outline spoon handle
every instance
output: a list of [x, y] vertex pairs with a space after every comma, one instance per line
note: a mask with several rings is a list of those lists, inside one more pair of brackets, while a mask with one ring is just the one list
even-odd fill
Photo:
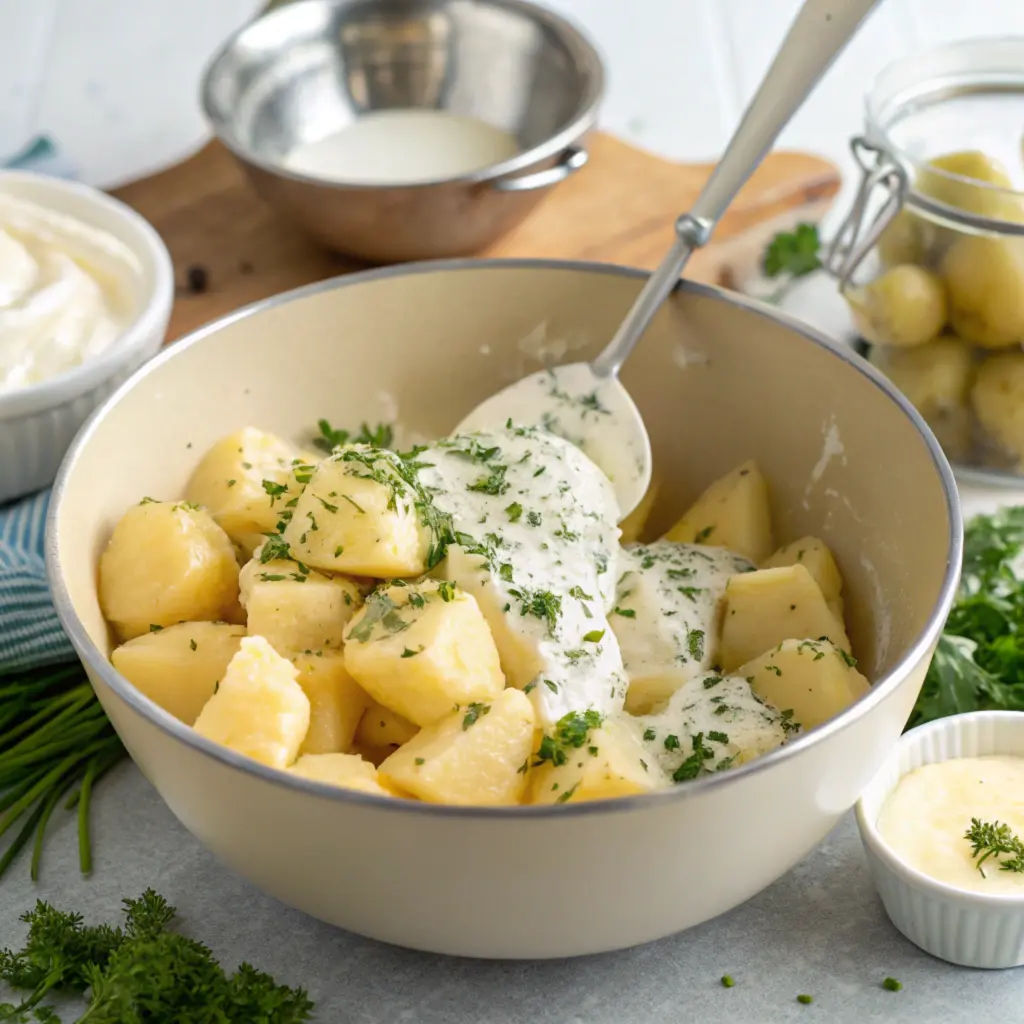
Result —
[[733, 198], [768, 152], [782, 130], [879, 0], [805, 0], [772, 64], [720, 160], [689, 213], [683, 214], [676, 222], [676, 242], [653, 273], [610, 343], [591, 365], [598, 376], [614, 376], [678, 280], [693, 250], [704, 245]]

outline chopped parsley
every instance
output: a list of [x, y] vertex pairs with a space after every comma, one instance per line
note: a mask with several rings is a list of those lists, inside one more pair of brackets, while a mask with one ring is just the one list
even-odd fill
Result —
[[513, 502], [504, 509], [511, 523], [515, 523], [519, 521], [523, 514], [523, 508], [521, 504], [517, 502]]
[[594, 630], [587, 633], [583, 636], [584, 642], [597, 643], [601, 641], [605, 634], [605, 630]]
[[567, 764], [570, 749], [579, 749], [586, 745], [590, 732], [594, 729], [599, 728], [603, 720], [602, 715], [595, 710], [589, 709], [584, 712], [571, 712], [559, 719], [552, 734], [546, 734], [542, 737], [536, 754], [535, 767], [549, 762], [556, 767]]
[[467, 730], [479, 720], [479, 718], [488, 714], [491, 709], [491, 705], [477, 702], [469, 704], [465, 715], [462, 721], [462, 730]]
[[523, 588], [515, 590], [509, 590], [509, 594], [520, 601], [520, 615], [527, 616], [533, 616], [546, 622], [549, 632], [553, 635], [556, 630], [561, 612], [561, 597], [545, 590], [531, 591]]

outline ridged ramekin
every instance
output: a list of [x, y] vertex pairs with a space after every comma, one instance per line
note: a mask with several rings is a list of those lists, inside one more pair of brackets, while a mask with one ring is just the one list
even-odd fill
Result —
[[147, 221], [127, 205], [89, 186], [25, 171], [0, 171], [0, 191], [61, 212], [112, 235], [134, 252], [141, 267], [136, 298], [137, 315], [118, 340], [103, 353], [66, 372], [34, 385], [0, 395], [0, 505], [50, 485], [69, 445], [82, 424], [125, 379], [158, 351], [164, 339], [174, 297], [174, 276], [171, 258], [160, 236]]
[[1002, 969], [1024, 965], [1024, 896], [994, 895], [963, 890], [933, 879], [906, 864], [887, 844], [876, 826], [883, 805], [903, 777], [923, 765], [959, 758], [991, 756], [1024, 756], [1024, 713], [983, 711], [942, 719], [906, 732], [856, 805], [856, 817], [872, 876], [890, 920], [901, 933], [925, 952], [951, 963], [972, 968]]

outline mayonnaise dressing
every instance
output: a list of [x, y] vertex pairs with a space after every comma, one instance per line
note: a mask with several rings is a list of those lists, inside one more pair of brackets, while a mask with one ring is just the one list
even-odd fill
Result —
[[[745, 678], [722, 679], [713, 674], [721, 600], [729, 577], [753, 568], [744, 558], [721, 549], [664, 542], [622, 548], [618, 543], [618, 507], [608, 479], [574, 444], [537, 427], [514, 427], [453, 437], [429, 444], [410, 463], [435, 508], [450, 516], [457, 541], [434, 572], [474, 595], [491, 628], [508, 684], [524, 689], [534, 702], [539, 726], [549, 731], [564, 715], [593, 711], [628, 728], [661, 766], [680, 780], [740, 763], [783, 743], [791, 727], [780, 713], [755, 697]], [[661, 688], [658, 713], [637, 717], [624, 710], [628, 686], [654, 677]]]
[[903, 862], [936, 880], [961, 889], [990, 894], [1024, 896], [1024, 872], [1001, 870], [1000, 863], [1010, 857], [988, 857], [980, 866], [965, 835], [975, 818], [984, 823], [1004, 823], [1018, 839], [1024, 843], [1024, 757], [993, 756], [955, 759], [925, 765], [904, 776], [883, 806], [876, 825], [884, 841]]
[[54, 377], [100, 354], [116, 342], [135, 314], [127, 291], [130, 280], [141, 275], [141, 267], [134, 253], [116, 238], [77, 219], [14, 196], [0, 193], [0, 392], [17, 389]]

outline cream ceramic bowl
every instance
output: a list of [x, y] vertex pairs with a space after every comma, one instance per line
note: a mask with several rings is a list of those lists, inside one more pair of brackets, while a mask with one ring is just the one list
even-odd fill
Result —
[[643, 274], [607, 266], [536, 261], [457, 261], [370, 272], [292, 292], [224, 318], [174, 345], [128, 381], [83, 430], [63, 466], [50, 512], [47, 566], [57, 608], [110, 717], [136, 762], [183, 824], [218, 857], [261, 889], [305, 912], [366, 936], [422, 950], [499, 959], [561, 957], [629, 947], [699, 924], [757, 894], [807, 854], [853, 804], [891, 751], [909, 715], [954, 592], [963, 540], [953, 477], [935, 442], [911, 407], [866, 363], [759, 305], [715, 290], [684, 284], [661, 310], [623, 375], [650, 428], [657, 472], [666, 481], [653, 529], [660, 530], [715, 477], [747, 457], [757, 458], [771, 483], [774, 514], [781, 540], [816, 532], [833, 547], [846, 579], [851, 637], [874, 690], [837, 719], [750, 765], [643, 798], [547, 808], [459, 809], [370, 797], [276, 773], [203, 740], [136, 691], [106, 660], [111, 643], [97, 603], [96, 562], [117, 518], [142, 496], [177, 497], [206, 446], [249, 423], [301, 441], [319, 417], [354, 426], [391, 408], [403, 423], [427, 436], [444, 435], [481, 399], [538, 366], [538, 353], [569, 362], [596, 354], [637, 295]]

